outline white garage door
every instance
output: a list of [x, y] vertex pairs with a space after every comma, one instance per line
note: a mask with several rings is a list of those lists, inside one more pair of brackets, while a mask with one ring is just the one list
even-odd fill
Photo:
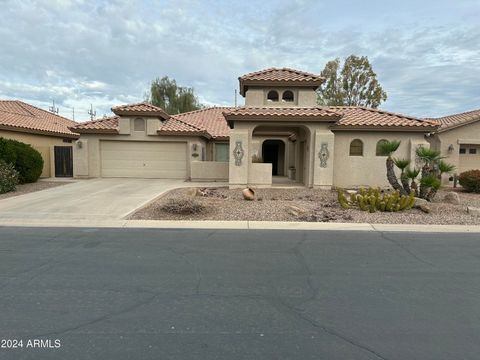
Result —
[[184, 179], [187, 177], [186, 150], [186, 143], [156, 142], [107, 141], [101, 141], [100, 145], [101, 151], [101, 169], [102, 177], [122, 177], [145, 178], [155, 178]]

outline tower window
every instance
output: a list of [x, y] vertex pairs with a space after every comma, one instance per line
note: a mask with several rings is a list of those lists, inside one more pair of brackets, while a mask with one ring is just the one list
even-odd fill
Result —
[[272, 102], [278, 102], [279, 98], [279, 96], [278, 92], [274, 90], [270, 90], [267, 95], [267, 101]]
[[143, 118], [136, 118], [134, 121], [134, 131], [145, 131], [145, 122]]
[[285, 102], [293, 102], [294, 100], [294, 95], [292, 91], [288, 90], [287, 90], [283, 92], [282, 96], [282, 100]]

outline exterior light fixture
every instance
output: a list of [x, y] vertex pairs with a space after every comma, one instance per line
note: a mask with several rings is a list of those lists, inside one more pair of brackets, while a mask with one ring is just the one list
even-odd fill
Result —
[[453, 144], [450, 144], [448, 147], [448, 152], [451, 153], [454, 151], [454, 147]]

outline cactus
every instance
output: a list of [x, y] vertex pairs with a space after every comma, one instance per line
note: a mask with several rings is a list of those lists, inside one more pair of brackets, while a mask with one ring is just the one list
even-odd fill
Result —
[[415, 192], [413, 189], [408, 196], [402, 194], [397, 190], [389, 194], [387, 193], [382, 195], [380, 188], [370, 188], [368, 189], [360, 188], [357, 194], [350, 194], [349, 200], [342, 189], [337, 189], [338, 201], [341, 207], [345, 209], [348, 209], [352, 207], [356, 207], [363, 211], [368, 211], [371, 213], [378, 211], [386, 212], [384, 211], [394, 212], [408, 210], [414, 206], [415, 200]]

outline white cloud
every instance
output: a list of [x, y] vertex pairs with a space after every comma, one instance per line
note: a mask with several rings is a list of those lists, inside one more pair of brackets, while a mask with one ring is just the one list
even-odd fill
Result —
[[[261, 2], [205, 1], [68, 1], [7, 1], [2, 7], [3, 14], [0, 26], [0, 97], [16, 98], [48, 107], [53, 98], [68, 115], [70, 107], [87, 110], [92, 102], [100, 114], [106, 113], [115, 104], [142, 100], [151, 80], [166, 75], [174, 78], [182, 85], [193, 86], [203, 102], [210, 104], [232, 105], [238, 75], [270, 66], [287, 66], [320, 73], [326, 61], [354, 53], [369, 56], [389, 96], [385, 109], [420, 116], [433, 116], [480, 107], [477, 101], [480, 96], [479, 47], [480, 26], [477, 22], [480, 7], [476, 1], [455, 2], [426, 0], [420, 3], [409, 0], [396, 3], [375, 1], [366, 2], [338, 1], [265, 1]], [[78, 115], [76, 119], [88, 119], [87, 113]]]

